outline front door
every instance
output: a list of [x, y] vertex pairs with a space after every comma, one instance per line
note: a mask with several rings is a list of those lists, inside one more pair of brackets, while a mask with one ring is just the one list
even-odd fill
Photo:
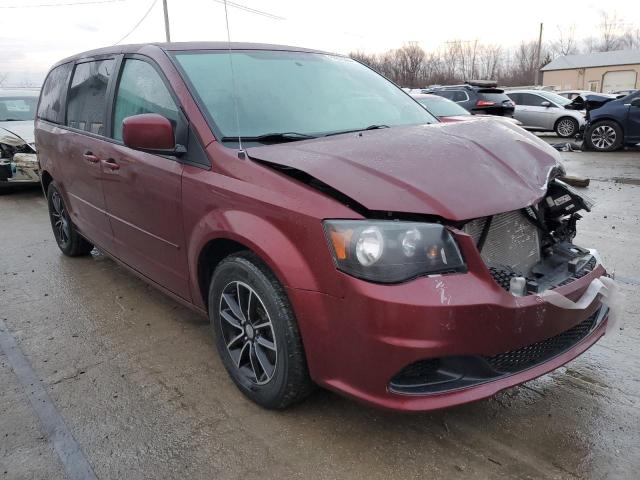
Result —
[[183, 298], [190, 300], [187, 259], [184, 238], [181, 199], [181, 182], [183, 166], [175, 157], [146, 153], [128, 148], [122, 142], [122, 120], [129, 116], [145, 113], [158, 113], [169, 119], [176, 129], [180, 118], [177, 105], [163, 79], [150, 62], [136, 58], [125, 58], [115, 93], [112, 135], [114, 141], [102, 163], [104, 174], [104, 191], [109, 218], [114, 235], [117, 256], [124, 262], [157, 283]]
[[113, 73], [115, 62], [114, 58], [78, 63], [75, 67], [68, 94], [66, 124], [70, 128], [61, 133], [62, 137], [59, 145], [62, 150], [59, 165], [59, 178], [63, 192], [66, 196], [72, 219], [82, 233], [99, 247], [111, 252], [113, 248], [113, 236], [107, 215], [103, 191], [101, 158], [105, 156], [111, 142], [104, 140], [105, 130], [107, 88]]
[[627, 122], [625, 128], [626, 133], [625, 137], [625, 141], [631, 143], [640, 143], [640, 104], [635, 103], [640, 101], [640, 92], [636, 92], [635, 94], [630, 95], [628, 100], [625, 100], [625, 105], [628, 104]]

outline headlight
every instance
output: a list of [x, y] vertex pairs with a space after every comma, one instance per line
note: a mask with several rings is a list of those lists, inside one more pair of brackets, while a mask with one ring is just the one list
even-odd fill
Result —
[[345, 220], [329, 220], [324, 222], [325, 233], [337, 268], [346, 273], [367, 280], [383, 283], [395, 283], [404, 281], [423, 275], [466, 271], [466, 267], [456, 243], [450, 233], [441, 224], [395, 221]]

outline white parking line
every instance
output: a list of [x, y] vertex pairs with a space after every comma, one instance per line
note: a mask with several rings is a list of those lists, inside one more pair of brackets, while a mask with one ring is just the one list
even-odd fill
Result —
[[54, 447], [70, 479], [74, 480], [78, 479], [89, 480], [97, 478], [78, 443], [74, 439], [66, 424], [40, 381], [3, 320], [0, 318], [0, 349], [4, 352], [13, 371], [28, 397], [33, 408], [42, 425], [45, 434]]

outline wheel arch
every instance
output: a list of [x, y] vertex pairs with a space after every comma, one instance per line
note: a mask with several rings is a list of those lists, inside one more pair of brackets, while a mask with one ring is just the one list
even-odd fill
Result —
[[577, 126], [576, 133], [577, 133], [580, 127], [580, 122], [578, 119], [571, 115], [566, 115], [566, 114], [561, 116], [554, 122], [553, 129], [555, 131], [560, 121], [566, 118], [573, 120], [577, 123], [578, 127]]
[[41, 183], [45, 196], [47, 195], [47, 191], [49, 186], [53, 180], [52, 176], [47, 170], [43, 170], [41, 173]]
[[255, 214], [237, 211], [211, 212], [208, 217], [197, 223], [191, 235], [188, 250], [193, 302], [207, 308], [209, 283], [215, 267], [228, 255], [244, 250], [250, 251], [260, 258], [273, 273], [283, 286], [318, 291], [317, 276], [309, 263], [300, 250], [298, 245], [286, 234], [270, 221]]

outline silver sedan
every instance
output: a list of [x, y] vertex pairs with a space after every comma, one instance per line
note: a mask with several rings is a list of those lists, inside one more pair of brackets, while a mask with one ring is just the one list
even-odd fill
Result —
[[513, 117], [523, 123], [524, 128], [531, 130], [546, 131], [555, 131], [558, 136], [565, 138], [573, 137], [577, 135], [580, 129], [585, 123], [585, 115], [583, 111], [571, 110], [564, 107], [572, 102], [566, 98], [552, 92], [540, 90], [513, 90], [505, 92], [516, 105]]

